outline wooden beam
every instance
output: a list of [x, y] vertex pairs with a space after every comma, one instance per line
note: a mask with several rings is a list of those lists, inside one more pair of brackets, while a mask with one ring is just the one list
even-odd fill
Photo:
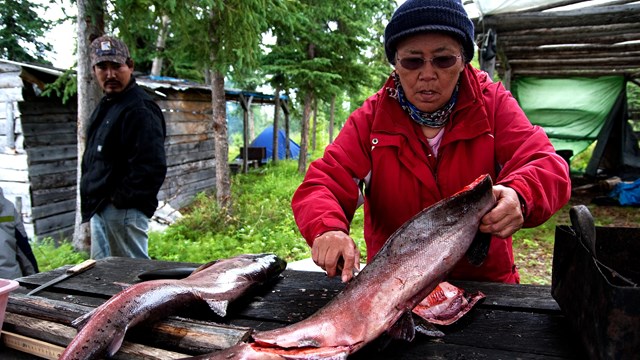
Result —
[[517, 39], [511, 38], [501, 38], [499, 46], [503, 46], [507, 47], [514, 46], [537, 46], [560, 45], [567, 44], [565, 45], [596, 44], [613, 44], [640, 40], [640, 32], [636, 33], [616, 34], [613, 35], [603, 34], [595, 35], [591, 37], [589, 36], [575, 35], [572, 40], [571, 37], [559, 38], [526, 38]]
[[523, 68], [525, 69], [513, 70], [513, 77], [520, 76], [556, 77], [569, 77], [573, 76], [582, 77], [594, 77], [616, 75], [627, 75], [633, 78], [638, 78], [640, 71], [638, 71], [629, 74], [612, 69], [586, 69], [582, 70], [562, 69], [531, 69]]
[[636, 23], [640, 22], [640, 4], [629, 4], [625, 5], [620, 5], [596, 7], [590, 7], [567, 11], [539, 12], [513, 13], [484, 16], [475, 28], [494, 28], [499, 33], [506, 31], [525, 30], [529, 29], [561, 27], [606, 25], [616, 23]]
[[508, 53], [554, 53], [573, 52], [588, 53], [598, 51], [609, 51], [618, 53], [628, 51], [640, 51], [640, 43], [627, 43], [625, 44], [577, 44], [555, 45], [549, 46], [529, 45], [525, 46], [517, 45], [502, 48]]
[[627, 52], [609, 51], [566, 51], [562, 52], [556, 51], [551, 52], [540, 50], [539, 51], [523, 52], [518, 52], [512, 51], [506, 52], [511, 60], [522, 59], [575, 59], [591, 57], [592, 58], [614, 58], [618, 57], [635, 58], [637, 62], [640, 57], [640, 50]]
[[520, 66], [535, 67], [543, 66], [558, 67], [570, 66], [571, 67], [591, 67], [595, 68], [602, 67], [617, 67], [640, 68], [640, 57], [609, 57], [607, 58], [595, 57], [583, 58], [560, 59], [558, 58], [536, 59], [510, 59], [509, 62], [511, 66], [516, 67]]

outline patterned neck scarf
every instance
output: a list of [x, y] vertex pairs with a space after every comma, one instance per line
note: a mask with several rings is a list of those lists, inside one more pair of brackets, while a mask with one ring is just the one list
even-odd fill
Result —
[[396, 99], [397, 99], [400, 105], [409, 115], [415, 122], [421, 125], [433, 128], [440, 128], [444, 127], [450, 116], [457, 101], [459, 86], [459, 82], [457, 83], [449, 102], [439, 109], [432, 113], [423, 112], [408, 101], [405, 96], [404, 91], [401, 85], [399, 77], [395, 71], [392, 75], [395, 83], [395, 89], [397, 93]]

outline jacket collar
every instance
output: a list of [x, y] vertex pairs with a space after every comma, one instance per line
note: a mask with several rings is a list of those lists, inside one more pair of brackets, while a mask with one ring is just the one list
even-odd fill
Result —
[[[485, 110], [483, 104], [482, 87], [491, 82], [485, 72], [475, 70], [471, 65], [467, 64], [461, 75], [458, 101], [453, 111], [451, 119], [445, 127], [445, 134], [441, 146], [454, 140], [471, 138], [483, 133], [490, 131]], [[414, 132], [414, 123], [409, 116], [400, 106], [395, 96], [395, 89], [393, 77], [389, 76], [383, 87], [378, 93], [381, 102], [372, 125], [372, 130], [393, 134], [401, 134], [411, 139]]]
[[132, 75], [129, 82], [125, 88], [121, 92], [111, 95], [105, 95], [103, 100], [107, 101], [111, 102], [111, 101], [119, 99], [125, 96], [130, 92], [133, 87], [137, 84], [134, 76]]
[[446, 133], [441, 146], [453, 141], [473, 138], [485, 133], [490, 133], [491, 129], [486, 111], [482, 89], [492, 82], [486, 72], [480, 71], [475, 69], [469, 64], [467, 64], [461, 76], [460, 91], [458, 101], [451, 117], [451, 121], [447, 124], [445, 129]]

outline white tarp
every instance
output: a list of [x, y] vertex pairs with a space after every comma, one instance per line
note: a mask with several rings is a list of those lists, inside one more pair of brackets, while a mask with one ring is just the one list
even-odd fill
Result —
[[[543, 5], [551, 5], [565, 2], [565, 0], [473, 0], [471, 1], [467, 0], [463, 1], [465, 9], [471, 18], [475, 18], [487, 15], [514, 12], [520, 12]], [[586, 1], [576, 4], [562, 7], [563, 10], [568, 10], [582, 7], [586, 7], [597, 4], [605, 4], [613, 0], [593, 0], [591, 1]]]

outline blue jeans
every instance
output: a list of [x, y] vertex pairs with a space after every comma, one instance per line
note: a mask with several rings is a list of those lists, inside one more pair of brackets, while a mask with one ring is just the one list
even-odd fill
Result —
[[135, 209], [118, 209], [109, 203], [100, 211], [93, 216], [90, 221], [91, 231], [91, 259], [99, 259], [111, 256], [139, 258], [149, 259], [148, 252], [148, 238], [149, 218], [139, 210]]

